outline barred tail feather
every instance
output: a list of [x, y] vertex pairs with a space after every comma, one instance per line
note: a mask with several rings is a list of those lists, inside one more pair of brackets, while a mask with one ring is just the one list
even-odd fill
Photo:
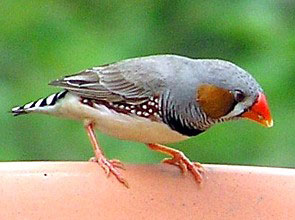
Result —
[[63, 90], [63, 91], [51, 95], [45, 98], [42, 98], [38, 100], [28, 103], [22, 106], [18, 106], [13, 108], [11, 111], [11, 113], [15, 116], [26, 114], [33, 112], [37, 112], [47, 107], [54, 106], [57, 102], [59, 100], [65, 97], [66, 93], [68, 92], [67, 90]]

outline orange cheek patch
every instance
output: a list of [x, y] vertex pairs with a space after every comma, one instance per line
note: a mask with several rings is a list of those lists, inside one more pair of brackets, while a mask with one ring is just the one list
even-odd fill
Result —
[[214, 119], [217, 119], [229, 113], [234, 107], [235, 102], [233, 94], [228, 91], [229, 90], [223, 89], [212, 85], [206, 84], [201, 86], [200, 86], [196, 92], [196, 97], [199, 104], [203, 111], [210, 117]]

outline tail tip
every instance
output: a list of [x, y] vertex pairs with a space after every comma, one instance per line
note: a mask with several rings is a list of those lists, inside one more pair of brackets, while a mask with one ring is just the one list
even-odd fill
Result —
[[33, 112], [40, 112], [42, 109], [42, 112], [46, 112], [48, 110], [47, 107], [51, 107], [55, 105], [57, 102], [59, 100], [63, 98], [64, 98], [67, 93], [67, 90], [63, 90], [63, 91], [53, 94], [45, 98], [42, 98], [33, 102], [31, 102], [22, 106], [18, 106], [11, 109], [10, 113], [12, 113], [14, 117], [15, 116], [26, 114]]
[[19, 106], [12, 108], [10, 112], [9, 110], [9, 113], [12, 113], [13, 116], [19, 116], [17, 115], [27, 114], [27, 113], [23, 107]]

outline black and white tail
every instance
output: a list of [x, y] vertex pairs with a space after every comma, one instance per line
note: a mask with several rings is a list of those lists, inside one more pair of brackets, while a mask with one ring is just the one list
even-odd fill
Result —
[[15, 116], [26, 114], [33, 112], [43, 112], [50, 111], [55, 105], [58, 101], [59, 100], [64, 98], [67, 92], [67, 90], [63, 90], [63, 91], [51, 95], [45, 98], [42, 98], [33, 102], [31, 102], [22, 106], [14, 107], [11, 111], [11, 113]]

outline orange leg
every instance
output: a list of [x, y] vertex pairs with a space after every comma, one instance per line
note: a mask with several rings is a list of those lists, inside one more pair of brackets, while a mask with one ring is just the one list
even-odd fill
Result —
[[108, 160], [104, 155], [99, 145], [94, 131], [93, 124], [88, 124], [90, 125], [86, 125], [85, 128], [86, 130], [92, 145], [94, 153], [95, 156], [89, 159], [91, 160], [89, 161], [96, 162], [103, 168], [107, 175], [108, 176], [109, 176], [111, 172], [118, 180], [120, 182], [126, 186], [128, 189], [129, 187], [129, 186], [126, 180], [125, 180], [117, 169], [118, 168], [124, 169], [124, 167], [122, 163], [118, 160]]
[[200, 174], [204, 173], [204, 169], [201, 164], [196, 162], [192, 162], [180, 151], [162, 145], [156, 144], [147, 144], [150, 149], [172, 156], [172, 158], [166, 158], [161, 162], [177, 166], [181, 169], [182, 173], [187, 173], [187, 171], [190, 171], [198, 183], [201, 183], [202, 179], [202, 175]]

